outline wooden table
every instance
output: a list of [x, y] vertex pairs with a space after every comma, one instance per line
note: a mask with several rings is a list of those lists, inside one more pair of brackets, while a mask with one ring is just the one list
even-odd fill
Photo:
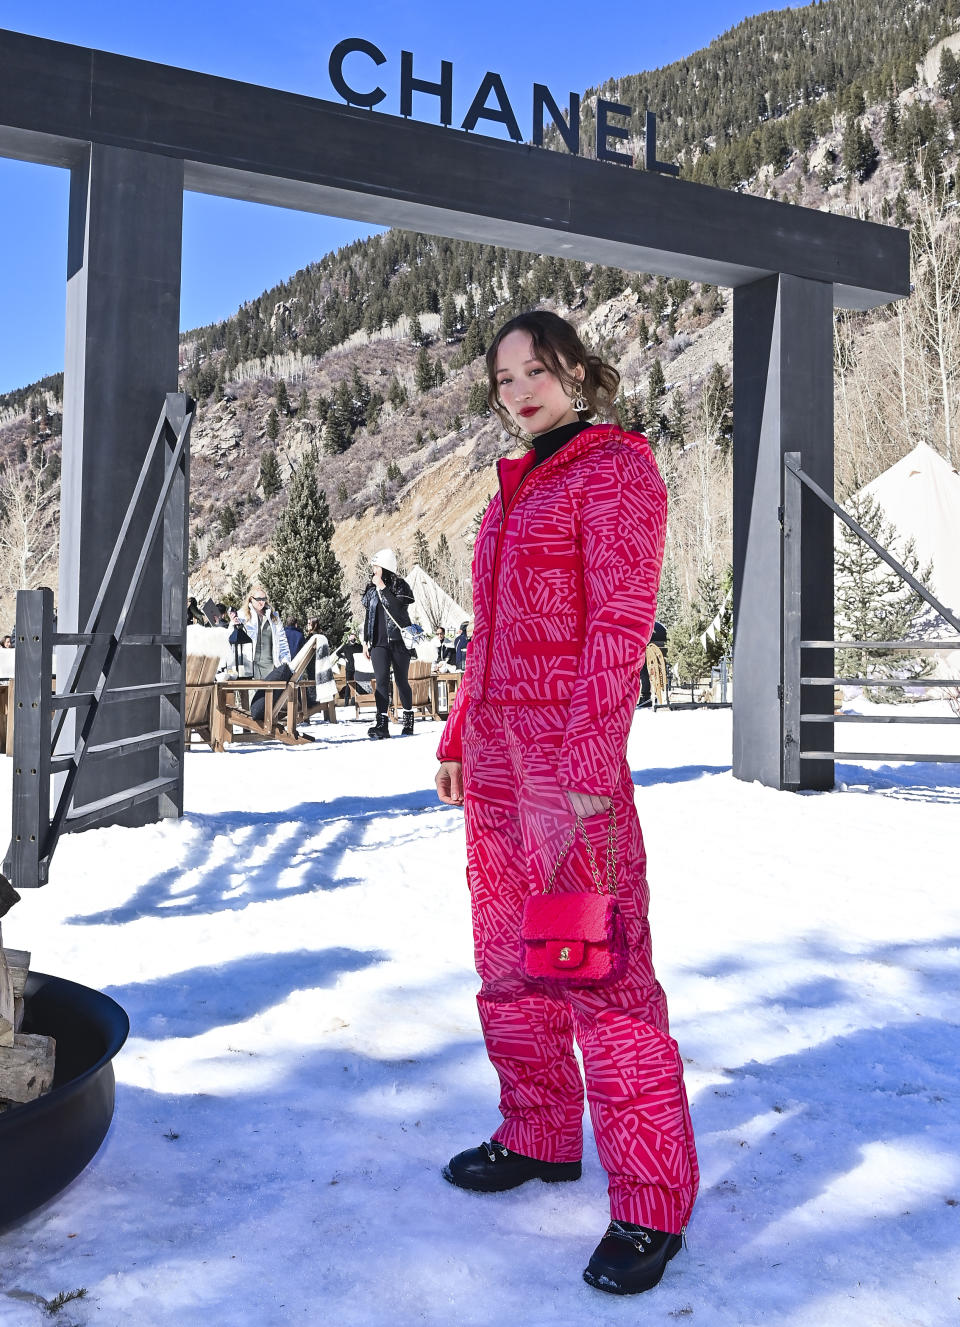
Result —
[[[431, 675], [431, 708], [434, 719], [438, 719], [447, 715], [457, 689], [463, 677], [463, 672], [438, 672]], [[441, 709], [439, 696], [441, 683], [447, 688], [447, 709]]]

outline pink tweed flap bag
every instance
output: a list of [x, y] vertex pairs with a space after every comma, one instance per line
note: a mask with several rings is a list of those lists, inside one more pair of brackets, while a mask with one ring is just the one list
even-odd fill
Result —
[[[560, 855], [545, 892], [528, 896], [521, 917], [522, 962], [526, 976], [578, 986], [604, 985], [617, 980], [625, 967], [627, 951], [623, 919], [616, 899], [615, 836], [615, 817], [611, 806], [607, 861], [608, 887], [604, 892], [595, 857], [580, 816]], [[572, 892], [550, 893], [560, 865], [576, 836], [578, 827], [582, 832], [597, 889], [596, 893]]]

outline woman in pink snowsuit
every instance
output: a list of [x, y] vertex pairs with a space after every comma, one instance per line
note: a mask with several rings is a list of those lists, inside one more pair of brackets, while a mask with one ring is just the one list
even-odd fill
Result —
[[[678, 1249], [697, 1192], [698, 1170], [677, 1045], [669, 1036], [666, 1003], [652, 967], [644, 848], [626, 750], [646, 647], [653, 627], [666, 521], [666, 492], [646, 440], [613, 424], [588, 424], [590, 418], [611, 413], [620, 375], [586, 351], [573, 327], [555, 314], [540, 311], [519, 316], [502, 327], [487, 355], [490, 404], [514, 433], [528, 432], [533, 444], [522, 458], [498, 462], [499, 494], [491, 501], [478, 532], [473, 563], [475, 625], [464, 677], [440, 742], [437, 787], [441, 801], [464, 806], [477, 971], [482, 980], [478, 1003], [487, 1052], [500, 1078], [502, 1123], [490, 1141], [452, 1157], [442, 1174], [456, 1186], [488, 1193], [533, 1180], [576, 1180], [581, 1174], [583, 1086], [572, 1044], [575, 1036], [583, 1056], [587, 1095], [600, 1158], [609, 1178], [611, 1222], [583, 1275], [591, 1285], [616, 1293], [633, 1293], [653, 1287]], [[543, 891], [579, 813], [600, 864], [604, 861], [611, 803], [615, 811], [618, 894], [629, 950], [626, 969], [612, 985], [581, 987], [532, 980], [523, 972], [519, 921], [526, 896]], [[564, 858], [555, 888], [566, 891], [595, 889], [582, 842]]]

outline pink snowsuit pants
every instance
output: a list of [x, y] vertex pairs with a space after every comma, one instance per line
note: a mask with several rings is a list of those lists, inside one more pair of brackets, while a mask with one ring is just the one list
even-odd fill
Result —
[[[698, 1168], [678, 1049], [669, 1035], [665, 996], [653, 971], [647, 912], [646, 858], [629, 767], [624, 759], [614, 796], [617, 825], [618, 894], [629, 946], [628, 968], [615, 984], [598, 988], [563, 987], [527, 979], [521, 967], [520, 917], [525, 897], [545, 884], [574, 819], [568, 799], [557, 783], [556, 772], [566, 713], [565, 706], [500, 706], [471, 702], [465, 719], [463, 760], [468, 867], [477, 969], [482, 981], [478, 1004], [487, 1053], [500, 1078], [503, 1123], [492, 1137], [520, 1154], [551, 1162], [569, 1162], [582, 1158], [583, 1084], [573, 1049], [574, 1036], [582, 1051], [589, 1107], [600, 1159], [608, 1175], [611, 1217], [678, 1234], [688, 1221], [698, 1187]], [[562, 890], [595, 888], [581, 840], [566, 857], [554, 887]], [[608, 818], [605, 813], [584, 821], [603, 876]]]

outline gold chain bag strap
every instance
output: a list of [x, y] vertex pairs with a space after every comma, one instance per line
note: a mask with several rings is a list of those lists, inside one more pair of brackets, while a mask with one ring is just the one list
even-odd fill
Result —
[[[617, 898], [616, 814], [611, 802], [608, 815], [606, 854], [606, 889], [581, 815], [577, 812], [575, 823], [561, 849], [543, 892], [530, 895], [525, 901], [521, 921], [522, 961], [524, 972], [530, 977], [575, 986], [593, 986], [609, 984], [621, 976], [627, 961], [625, 929]], [[578, 834], [582, 835], [596, 891], [555, 892], [554, 887], [558, 873]]]

